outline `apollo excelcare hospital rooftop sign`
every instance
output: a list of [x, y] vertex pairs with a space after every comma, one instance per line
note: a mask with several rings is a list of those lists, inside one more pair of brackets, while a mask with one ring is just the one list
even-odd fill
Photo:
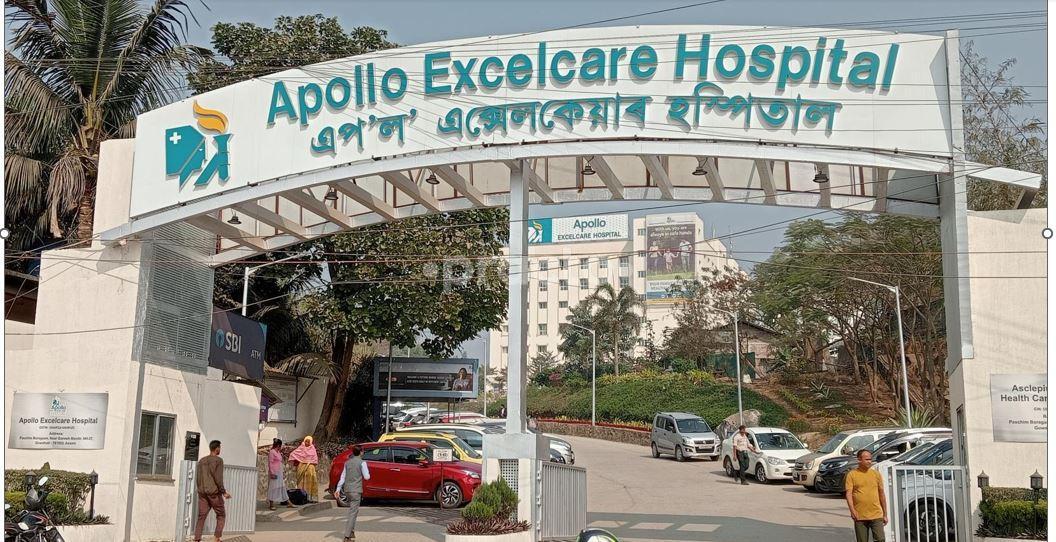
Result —
[[602, 28], [459, 40], [390, 50], [295, 69], [225, 87], [141, 115], [138, 122], [130, 216], [138, 216], [217, 193], [273, 179], [375, 158], [480, 145], [616, 139], [656, 139], [757, 141], [903, 151], [941, 156], [950, 154], [945, 37], [854, 30], [755, 27], [651, 26]]

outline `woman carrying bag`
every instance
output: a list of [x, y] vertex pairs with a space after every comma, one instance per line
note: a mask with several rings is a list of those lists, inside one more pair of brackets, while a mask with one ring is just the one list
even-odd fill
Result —
[[282, 452], [281, 454], [282, 441], [279, 438], [273, 439], [273, 444], [268, 456], [268, 470], [269, 478], [267, 494], [267, 498], [269, 506], [269, 510], [275, 510], [275, 503], [285, 503], [287, 507], [291, 508], [294, 506], [289, 501], [285, 485]]
[[304, 491], [308, 498], [308, 502], [318, 502], [319, 494], [319, 490], [316, 469], [318, 462], [318, 457], [316, 449], [313, 444], [313, 437], [307, 435], [304, 439], [301, 445], [291, 453], [290, 460], [297, 468], [297, 486]]

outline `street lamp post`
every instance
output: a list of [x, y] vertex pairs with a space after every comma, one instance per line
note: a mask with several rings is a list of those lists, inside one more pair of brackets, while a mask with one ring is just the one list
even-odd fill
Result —
[[247, 316], [248, 298], [248, 290], [249, 280], [252, 273], [261, 268], [274, 264], [306, 256], [313, 255], [315, 252], [314, 248], [284, 258], [272, 261], [266, 262], [256, 266], [246, 266], [244, 269], [244, 280], [242, 296], [242, 301], [241, 316]]
[[592, 337], [592, 377], [591, 381], [592, 391], [591, 422], [592, 427], [596, 425], [596, 331], [586, 327], [572, 323], [568, 323], [568, 325], [581, 329], [590, 333]]
[[896, 304], [896, 313], [898, 330], [901, 361], [901, 368], [903, 384], [903, 394], [906, 422], [907, 428], [913, 428], [911, 413], [907, 367], [905, 354], [903, 328], [900, 303], [900, 290], [898, 286], [894, 286], [871, 281], [854, 277], [847, 277], [847, 279], [882, 287], [887, 289], [895, 294]]

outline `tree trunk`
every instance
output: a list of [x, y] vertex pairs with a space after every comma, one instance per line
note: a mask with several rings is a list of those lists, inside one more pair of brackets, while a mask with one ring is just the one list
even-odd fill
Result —
[[343, 333], [337, 335], [334, 340], [331, 362], [335, 370], [335, 378], [328, 382], [326, 396], [314, 434], [315, 440], [319, 443], [324, 443], [336, 434], [340, 422], [349, 385], [349, 377], [351, 373], [351, 364], [355, 342], [354, 338]]
[[614, 360], [615, 376], [618, 377], [619, 375], [619, 333], [617, 329], [614, 333]]
[[90, 240], [93, 235], [95, 192], [94, 187], [88, 187], [78, 202], [78, 209], [77, 222], [75, 232], [76, 239], [80, 241]]

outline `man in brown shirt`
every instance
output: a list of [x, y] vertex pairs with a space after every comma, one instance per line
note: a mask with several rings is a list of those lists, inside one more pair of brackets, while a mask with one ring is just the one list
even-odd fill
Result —
[[220, 542], [225, 522], [225, 506], [224, 499], [230, 499], [231, 495], [225, 489], [223, 479], [223, 460], [219, 457], [221, 449], [221, 441], [214, 440], [209, 443], [210, 454], [198, 461], [196, 472], [196, 484], [198, 496], [198, 514], [194, 538], [195, 542], [200, 542], [205, 521], [210, 510], [214, 510], [216, 517], [216, 525], [214, 536], [216, 542]]

